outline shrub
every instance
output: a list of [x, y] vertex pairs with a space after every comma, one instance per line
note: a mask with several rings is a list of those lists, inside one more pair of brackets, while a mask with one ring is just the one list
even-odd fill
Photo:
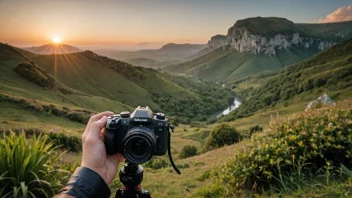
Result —
[[167, 158], [165, 157], [153, 157], [151, 160], [146, 163], [145, 164], [144, 166], [148, 168], [157, 169], [165, 168], [169, 166], [169, 162]]
[[187, 145], [183, 147], [180, 152], [179, 157], [180, 158], [182, 159], [185, 158], [191, 157], [197, 155], [197, 151], [198, 152], [196, 147], [193, 145]]
[[242, 137], [240, 133], [234, 128], [230, 126], [227, 124], [220, 124], [213, 129], [208, 137], [204, 147], [206, 151], [207, 150], [217, 148], [227, 145], [231, 145], [232, 144], [240, 141]]
[[260, 125], [256, 125], [252, 127], [249, 129], [249, 134], [251, 137], [254, 133], [258, 132], [262, 132], [263, 131], [263, 127], [259, 126]]
[[0, 185], [2, 188], [0, 192], [0, 197], [52, 197], [62, 185], [62, 182], [67, 181], [68, 177], [70, 173], [61, 171], [61, 168], [54, 164], [59, 158], [59, 154], [55, 152], [56, 148], [52, 143], [47, 141], [47, 137], [42, 135], [36, 136], [28, 140], [23, 133], [18, 136], [11, 132], [8, 135], [2, 134], [2, 139], [0, 139]]
[[327, 81], [324, 79], [320, 78], [316, 78], [313, 83], [314, 85], [314, 87], [320, 87], [325, 85]]
[[275, 120], [270, 123], [271, 131], [266, 132], [247, 141], [239, 154], [229, 161], [219, 174], [219, 180], [229, 186], [234, 192], [242, 189], [259, 191], [267, 189], [270, 186], [278, 186], [283, 175], [291, 175], [299, 170], [300, 175], [310, 175], [317, 176], [321, 170], [331, 166], [331, 172], [337, 170], [341, 163], [348, 167], [352, 167], [352, 144], [351, 140], [352, 136], [352, 100], [329, 108], [323, 107], [317, 110], [312, 110], [298, 115], [285, 121], [279, 119]]
[[212, 184], [207, 186], [205, 187], [207, 188], [202, 188], [197, 190], [195, 193], [196, 197], [212, 198], [215, 197], [221, 198], [222, 197], [229, 197], [226, 194], [226, 188], [224, 188], [224, 186], [217, 184]]
[[70, 151], [74, 152], [81, 151], [82, 145], [81, 138], [75, 136], [67, 135], [63, 134], [65, 133], [48, 133], [47, 136], [48, 136], [48, 140], [52, 142], [54, 146], [59, 146], [64, 148]]

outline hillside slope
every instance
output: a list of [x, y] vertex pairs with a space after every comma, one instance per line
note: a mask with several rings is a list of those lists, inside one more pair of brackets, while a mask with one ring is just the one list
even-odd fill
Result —
[[[328, 93], [333, 99], [342, 99], [352, 97], [352, 39], [351, 39], [332, 47], [316, 55], [311, 58], [297, 64], [289, 66], [284, 69], [270, 75], [261, 77], [260, 81], [265, 82], [261, 85], [249, 86], [242, 91], [242, 96], [246, 98], [246, 99], [240, 107], [229, 115], [225, 120], [233, 120], [237, 118], [251, 115], [253, 112], [277, 105], [281, 103], [286, 103], [286, 105], [297, 102], [308, 101], [316, 98], [324, 93]], [[231, 84], [231, 87], [236, 87], [237, 84], [246, 83], [246, 81], [238, 81]], [[250, 78], [247, 82], [251, 82]]]
[[185, 74], [194, 76], [209, 80], [216, 81], [240, 79], [264, 71], [279, 69], [284, 67], [301, 61], [314, 55], [320, 51], [328, 48], [342, 41], [352, 37], [352, 21], [326, 24], [295, 24], [287, 19], [272, 17], [265, 18], [257, 17], [237, 21], [234, 26], [229, 29], [227, 35], [215, 35], [208, 43], [207, 48], [215, 50], [207, 54], [190, 61], [176, 65], [167, 66], [164, 70], [168, 72]]
[[53, 55], [37, 55], [8, 45], [0, 44], [0, 68], [1, 74], [0, 81], [0, 92], [3, 97], [0, 102], [22, 101], [22, 103], [51, 104], [59, 108], [80, 109], [92, 112], [110, 110], [117, 112], [125, 110], [131, 111], [138, 105], [144, 106], [148, 105], [155, 111], [162, 111], [172, 116], [181, 116], [183, 121], [189, 119], [198, 119], [209, 116], [227, 107], [232, 98], [232, 92], [215, 84], [181, 77], [176, 80], [172, 75], [160, 73], [156, 70], [133, 66], [129, 64], [98, 55], [90, 51], [69, 54]]

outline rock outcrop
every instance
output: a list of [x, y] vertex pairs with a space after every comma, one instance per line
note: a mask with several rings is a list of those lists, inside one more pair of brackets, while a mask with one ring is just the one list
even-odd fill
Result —
[[336, 43], [336, 42], [315, 36], [310, 36], [292, 22], [286, 19], [276, 18], [266, 18], [256, 17], [258, 18], [253, 18], [237, 21], [235, 25], [229, 29], [227, 35], [217, 35], [212, 37], [208, 43], [207, 47], [214, 49], [226, 46], [237, 51], [242, 52], [254, 53], [255, 54], [262, 53], [270, 55], [275, 55], [277, 50], [288, 50], [292, 47], [312, 48], [321, 51], [330, 47]]
[[306, 110], [316, 107], [319, 105], [323, 105], [322, 104], [326, 105], [330, 105], [336, 103], [326, 94], [323, 95], [316, 99], [318, 100], [316, 100], [310, 101], [307, 105]]

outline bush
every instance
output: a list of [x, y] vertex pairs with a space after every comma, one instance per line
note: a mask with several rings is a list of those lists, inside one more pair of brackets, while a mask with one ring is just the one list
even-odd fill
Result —
[[207, 150], [217, 148], [227, 145], [230, 145], [234, 143], [239, 142], [242, 138], [241, 134], [234, 128], [229, 126], [228, 124], [220, 124], [213, 129], [208, 137], [204, 147], [206, 151]]
[[314, 85], [314, 87], [319, 87], [323, 86], [328, 82], [324, 79], [320, 78], [316, 78], [313, 83]]
[[59, 158], [59, 153], [56, 152], [56, 147], [53, 147], [52, 142], [48, 142], [46, 136], [39, 135], [27, 140], [24, 133], [18, 136], [11, 132], [7, 136], [4, 132], [0, 141], [0, 186], [2, 187], [0, 191], [0, 197], [52, 197], [56, 193], [58, 189], [62, 187], [62, 183], [68, 180], [68, 177], [71, 173], [61, 171], [57, 171], [63, 169], [54, 164]]
[[229, 197], [226, 194], [227, 189], [223, 186], [218, 184], [213, 184], [209, 185], [204, 188], [198, 189], [195, 193], [196, 197], [201, 197], [208, 198], [219, 197], [217, 198], [224, 197]]
[[196, 147], [192, 145], [187, 145], [183, 147], [180, 152], [179, 157], [180, 158], [182, 159], [185, 158], [191, 157], [197, 155], [197, 151], [198, 152]]
[[258, 132], [262, 132], [263, 131], [263, 127], [259, 126], [260, 125], [256, 125], [252, 127], [249, 129], [249, 134], [251, 137], [254, 133]]
[[48, 133], [48, 140], [53, 142], [53, 145], [62, 147], [70, 151], [74, 152], [81, 151], [82, 145], [81, 138], [74, 136], [66, 135], [63, 133]]
[[239, 154], [229, 161], [219, 174], [219, 181], [225, 184], [235, 192], [245, 189], [258, 191], [267, 189], [271, 186], [279, 186], [283, 175], [290, 177], [298, 172], [302, 175], [311, 176], [318, 176], [320, 171], [329, 167], [331, 172], [337, 171], [342, 164], [352, 168], [352, 144], [351, 140], [352, 136], [352, 100], [329, 108], [323, 107], [317, 110], [312, 110], [301, 114], [287, 120], [288, 121], [275, 120], [270, 123], [271, 131], [266, 132], [247, 141]]
[[165, 168], [169, 166], [169, 160], [165, 157], [153, 157], [151, 160], [146, 163], [145, 164], [144, 166], [148, 168], [157, 169]]

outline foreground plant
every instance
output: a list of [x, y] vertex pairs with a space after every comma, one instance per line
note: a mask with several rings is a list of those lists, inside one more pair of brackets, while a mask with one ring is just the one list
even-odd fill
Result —
[[[277, 119], [271, 122], [271, 130], [264, 133], [253, 136], [251, 140], [247, 141], [241, 152], [226, 164], [218, 175], [219, 181], [224, 184], [233, 192], [247, 191], [262, 192], [269, 189], [282, 189], [290, 190], [285, 182], [292, 180], [291, 184], [300, 181], [304, 182], [321, 174], [321, 170], [327, 170], [329, 175], [338, 171], [342, 164], [350, 169], [352, 166], [352, 101], [346, 101], [333, 107], [325, 107], [300, 114], [293, 117], [287, 120]], [[329, 184], [328, 178], [326, 183]]]
[[53, 196], [58, 188], [62, 186], [61, 181], [66, 179], [65, 177], [67, 174], [59, 169], [55, 164], [59, 159], [60, 154], [56, 151], [57, 147], [54, 147], [52, 142], [47, 142], [47, 137], [41, 135], [26, 139], [24, 132], [18, 136], [11, 132], [6, 136], [4, 132], [0, 140], [0, 184], [1, 188], [0, 193], [0, 197], [9, 197], [13, 198], [22, 197], [49, 197]]

